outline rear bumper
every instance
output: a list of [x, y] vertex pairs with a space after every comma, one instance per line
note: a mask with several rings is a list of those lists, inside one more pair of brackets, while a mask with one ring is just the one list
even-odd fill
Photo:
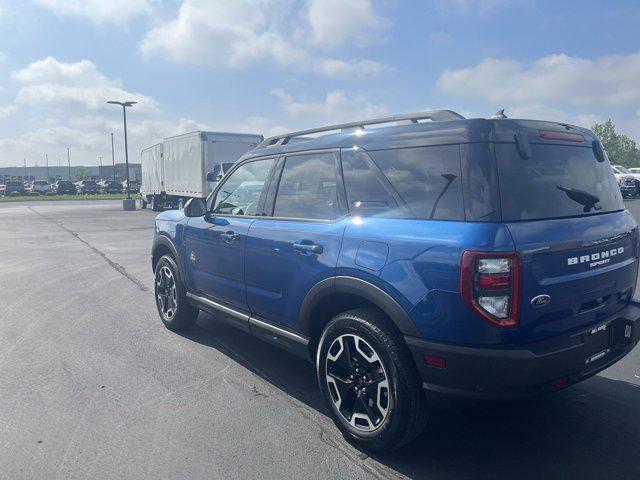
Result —
[[[513, 398], [530, 396], [556, 390], [583, 380], [614, 364], [630, 352], [640, 339], [640, 303], [633, 302], [615, 315], [583, 330], [545, 340], [519, 348], [490, 348], [461, 346], [429, 341], [413, 337], [405, 337], [422, 378], [425, 389], [470, 397], [485, 398]], [[423, 355], [438, 357], [446, 362], [444, 368], [427, 365]], [[598, 327], [598, 332], [592, 333]]]

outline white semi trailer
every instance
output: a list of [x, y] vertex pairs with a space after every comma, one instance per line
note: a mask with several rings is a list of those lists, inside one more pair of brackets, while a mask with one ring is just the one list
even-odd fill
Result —
[[145, 208], [149, 204], [153, 210], [157, 211], [164, 207], [182, 207], [187, 199], [195, 197], [205, 198], [221, 178], [243, 154], [252, 149], [263, 140], [262, 135], [197, 131], [164, 139], [162, 143], [143, 150], [141, 154], [142, 174], [141, 197], [141, 208]]

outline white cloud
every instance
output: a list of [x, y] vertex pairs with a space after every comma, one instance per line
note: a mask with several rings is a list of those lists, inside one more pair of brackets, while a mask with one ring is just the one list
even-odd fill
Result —
[[429, 34], [428, 39], [429, 43], [437, 46], [444, 45], [451, 43], [453, 39], [451, 35], [443, 31], [439, 31]]
[[[160, 24], [150, 30], [140, 44], [141, 53], [148, 58], [157, 57], [181, 64], [234, 68], [244, 68], [257, 63], [277, 65], [282, 68], [294, 67], [328, 76], [375, 76], [387, 71], [388, 67], [370, 60], [338, 60], [316, 55], [305, 46], [305, 33], [299, 29], [290, 35], [286, 32], [295, 30], [288, 22], [297, 17], [292, 14], [290, 5], [272, 0], [183, 0], [175, 19]], [[319, 27], [319, 35], [325, 35], [327, 30]], [[342, 35], [337, 41], [344, 42], [349, 36]], [[364, 30], [359, 30], [358, 36], [364, 35]]]
[[522, 6], [527, 4], [529, 0], [434, 0], [436, 7], [441, 11], [447, 13], [470, 14], [478, 14], [481, 16], [488, 16], [506, 8], [517, 6]]
[[327, 121], [343, 121], [365, 119], [369, 117], [379, 116], [387, 113], [387, 107], [382, 104], [377, 104], [370, 101], [366, 96], [362, 95], [348, 96], [345, 91], [338, 89], [328, 92], [323, 100], [319, 101], [313, 101], [297, 100], [282, 89], [274, 89], [271, 93], [279, 99], [284, 110], [288, 114], [292, 116], [304, 116], [319, 117]]
[[311, 42], [326, 48], [334, 48], [349, 42], [354, 42], [361, 45], [377, 40], [380, 31], [384, 30], [389, 25], [389, 21], [376, 12], [372, 0], [308, 0], [306, 7], [305, 18], [309, 25], [311, 33]]
[[498, 103], [532, 103], [554, 101], [564, 102], [576, 106], [595, 106], [622, 107], [640, 100], [640, 52], [631, 54], [609, 55], [593, 59], [574, 57], [563, 54], [545, 56], [529, 64], [507, 59], [488, 58], [469, 68], [445, 71], [438, 80], [438, 88], [450, 94], [483, 99]]
[[587, 128], [591, 128], [594, 124], [604, 122], [606, 119], [600, 115], [592, 113], [580, 114], [571, 114], [559, 109], [542, 104], [530, 104], [526, 105], [520, 105], [511, 107], [507, 106], [504, 113], [510, 118], [524, 118], [529, 119], [551, 121], [567, 123]]
[[0, 119], [3, 119], [11, 115], [17, 111], [17, 107], [10, 105], [11, 106], [0, 107]]
[[68, 16], [75, 16], [88, 19], [97, 24], [108, 22], [115, 23], [125, 23], [134, 18], [143, 15], [149, 15], [152, 11], [152, 2], [149, 0], [33, 0], [38, 4], [50, 10], [59, 15]]
[[157, 102], [152, 98], [142, 94], [130, 92], [123, 89], [121, 80], [108, 78], [98, 71], [95, 65], [87, 60], [71, 63], [62, 62], [52, 57], [47, 58], [33, 62], [26, 67], [11, 74], [12, 78], [22, 85], [18, 92], [16, 99], [16, 103], [34, 106], [62, 108], [76, 112], [87, 111], [91, 112], [112, 110], [116, 107], [106, 104], [107, 100], [129, 100], [139, 102], [134, 109], [143, 113], [153, 113], [158, 111]]

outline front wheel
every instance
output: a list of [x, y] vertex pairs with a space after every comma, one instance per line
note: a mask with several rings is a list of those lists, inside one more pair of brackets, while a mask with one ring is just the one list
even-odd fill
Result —
[[176, 331], [184, 330], [190, 327], [195, 323], [198, 314], [198, 310], [189, 304], [186, 295], [186, 291], [179, 275], [179, 271], [177, 265], [172, 257], [168, 255], [164, 255], [157, 263], [155, 271], [155, 283], [154, 290], [158, 312], [163, 323], [168, 329]]
[[384, 315], [373, 309], [356, 309], [339, 314], [330, 321], [323, 332], [318, 349], [317, 360], [317, 373], [320, 390], [325, 398], [334, 421], [347, 440], [366, 450], [381, 452], [393, 450], [411, 442], [422, 430], [426, 422], [427, 407], [419, 375], [402, 337]]

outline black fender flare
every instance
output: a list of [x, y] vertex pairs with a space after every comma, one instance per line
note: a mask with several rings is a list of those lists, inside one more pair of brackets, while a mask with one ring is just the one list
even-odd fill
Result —
[[[175, 246], [171, 240], [167, 236], [163, 235], [156, 235], [153, 242], [152, 249], [152, 259], [155, 254], [156, 250], [161, 246], [167, 247], [171, 252], [178, 267], [180, 276], [184, 285], [184, 274], [182, 262], [177, 250]], [[152, 261], [152, 269], [154, 269], [153, 259]]]
[[346, 276], [329, 277], [319, 282], [311, 288], [305, 297], [301, 305], [299, 317], [301, 329], [304, 335], [311, 336], [311, 314], [314, 308], [324, 299], [333, 294], [342, 293], [357, 295], [365, 299], [375, 305], [387, 315], [404, 336], [423, 337], [410, 318], [408, 312], [389, 294], [375, 285], [359, 278]]

